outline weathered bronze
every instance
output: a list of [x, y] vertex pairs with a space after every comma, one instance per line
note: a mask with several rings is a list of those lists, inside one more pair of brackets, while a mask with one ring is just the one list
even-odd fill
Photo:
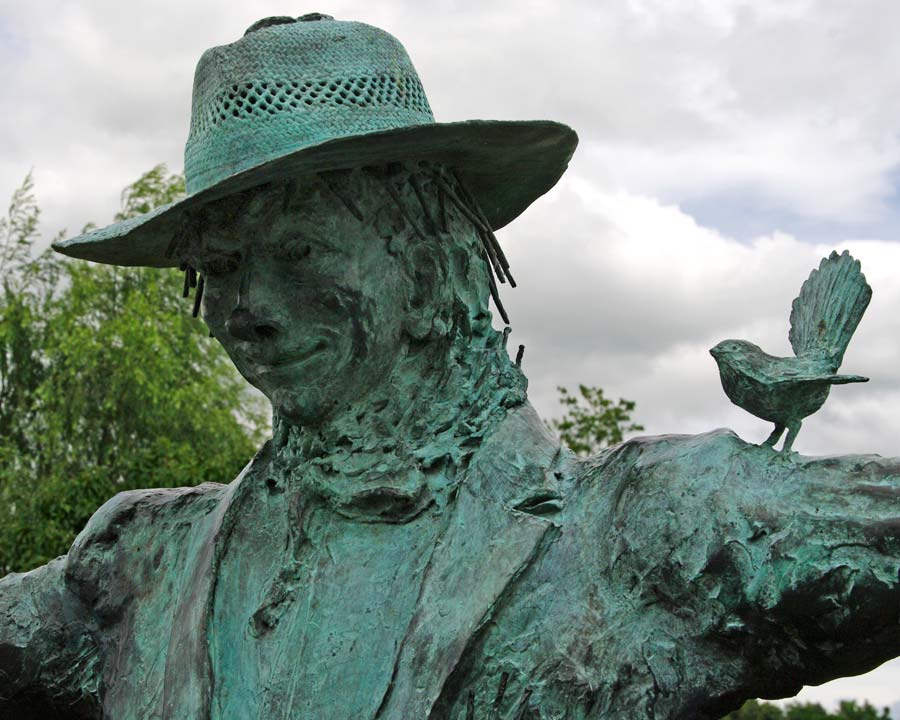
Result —
[[769, 355], [755, 344], [742, 340], [725, 340], [709, 350], [718, 365], [723, 388], [731, 401], [756, 416], [774, 423], [775, 427], [763, 445], [773, 447], [787, 428], [788, 433], [781, 451], [789, 452], [800, 429], [802, 420], [816, 411], [825, 403], [832, 385], [865, 382], [868, 378], [856, 375], [836, 375], [847, 347], [871, 299], [871, 290], [860, 270], [860, 264], [845, 251], [841, 256], [834, 252], [812, 272], [792, 305], [790, 339], [796, 357], [782, 358]]
[[201, 274], [203, 318], [243, 375], [273, 403], [273, 436], [231, 484], [122, 493], [100, 508], [65, 556], [31, 572], [0, 579], [0, 715], [21, 718], [193, 718], [424, 719], [715, 719], [748, 698], [788, 696], [806, 684], [862, 672], [900, 653], [900, 460], [868, 456], [814, 459], [747, 444], [725, 429], [701, 435], [639, 438], [586, 459], [577, 458], [552, 437], [526, 400], [526, 380], [491, 322], [487, 299], [497, 266], [509, 278], [508, 265], [491, 233], [555, 183], [574, 148], [574, 133], [557, 123], [434, 123], [411, 65], [396, 40], [377, 29], [318, 16], [261, 20], [237, 43], [208, 51], [199, 65], [187, 162], [188, 198], [156, 212], [57, 245], [61, 252], [106, 262], [181, 268]]

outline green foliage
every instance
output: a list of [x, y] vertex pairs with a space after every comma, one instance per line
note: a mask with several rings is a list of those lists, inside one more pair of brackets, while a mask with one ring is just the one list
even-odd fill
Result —
[[740, 709], [731, 713], [721, 720], [783, 720], [785, 716], [781, 708], [778, 706], [766, 703], [760, 703], [756, 700], [750, 700], [743, 705]]
[[740, 709], [729, 714], [721, 720], [890, 720], [890, 714], [888, 708], [883, 708], [881, 712], [867, 702], [861, 705], [854, 701], [840, 701], [838, 710], [833, 713], [828, 713], [819, 703], [790, 703], [783, 709], [775, 705], [751, 700], [744, 704]]
[[606, 447], [622, 442], [626, 433], [643, 431], [644, 427], [631, 421], [631, 415], [635, 407], [635, 403], [621, 398], [615, 402], [605, 397], [602, 388], [579, 385], [579, 396], [572, 394], [564, 387], [558, 387], [560, 402], [566, 410], [561, 420], [551, 420], [551, 427], [558, 432], [561, 439], [578, 455], [586, 456]]
[[[261, 403], [247, 395], [245, 385], [201, 321], [190, 317], [190, 306], [181, 298], [182, 276], [176, 271], [108, 266], [64, 259], [49, 250], [33, 255], [39, 214], [30, 174], [14, 195], [7, 218], [0, 222], [0, 271], [4, 280], [0, 300], [0, 573], [29, 569], [65, 552], [96, 508], [119, 491], [143, 487], [195, 485], [205, 481], [228, 482], [253, 453], [267, 424]], [[125, 190], [119, 220], [144, 212], [183, 193], [183, 181], [159, 165]]]
[[121, 211], [115, 215], [115, 221], [121, 221], [147, 213], [159, 206], [173, 202], [184, 196], [185, 190], [184, 178], [180, 175], [174, 174], [167, 174], [166, 164], [158, 164], [131, 185], [125, 188], [121, 195]]
[[31, 247], [37, 234], [39, 211], [33, 193], [33, 175], [29, 171], [20, 187], [14, 193], [8, 211], [7, 217], [0, 219], [0, 277], [3, 277], [5, 287], [17, 278], [8, 276], [9, 270], [15, 267], [26, 267], [30, 259]]

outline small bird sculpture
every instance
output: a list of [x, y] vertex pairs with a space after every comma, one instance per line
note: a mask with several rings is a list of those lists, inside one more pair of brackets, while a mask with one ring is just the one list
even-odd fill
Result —
[[792, 305], [789, 339], [796, 357], [776, 357], [768, 354], [755, 344], [742, 340], [725, 340], [709, 350], [718, 365], [723, 390], [732, 402], [755, 416], [774, 423], [776, 427], [762, 445], [773, 447], [787, 428], [787, 432], [781, 452], [789, 452], [801, 427], [802, 420], [816, 411], [824, 404], [832, 385], [869, 381], [865, 376], [836, 374], [850, 340], [870, 302], [872, 291], [860, 269], [860, 264], [845, 251], [840, 255], [834, 252], [812, 271]]

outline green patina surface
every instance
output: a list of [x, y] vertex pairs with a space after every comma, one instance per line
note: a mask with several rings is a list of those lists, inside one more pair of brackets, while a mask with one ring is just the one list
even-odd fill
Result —
[[[409, 155], [375, 140], [379, 152], [353, 165], [268, 175], [256, 187], [170, 207], [142, 223], [120, 224], [61, 246], [60, 250], [108, 261], [183, 266], [197, 282], [204, 318], [241, 373], [273, 402], [273, 437], [231, 484], [121, 493], [98, 510], [67, 555], [39, 569], [0, 579], [0, 711], [18, 718], [354, 718], [464, 720], [472, 718], [669, 719], [717, 718], [747, 698], [788, 696], [807, 684], [864, 671], [899, 654], [900, 460], [868, 456], [809, 459], [747, 444], [729, 432], [636, 439], [582, 460], [558, 445], [527, 402], [525, 378], [490, 322], [489, 287], [511, 277], [464, 172], [439, 157]], [[536, 196], [533, 188], [491, 195], [506, 216]], [[263, 23], [250, 34], [289, 32], [292, 22]], [[537, 145], [564, 167], [570, 148]], [[168, 236], [137, 248], [150, 231]]]
[[867, 377], [837, 374], [848, 344], [870, 301], [872, 292], [860, 270], [860, 264], [845, 251], [841, 256], [834, 252], [813, 271], [793, 303], [789, 338], [796, 357], [786, 358], [771, 356], [752, 343], [742, 340], [725, 340], [710, 350], [718, 365], [723, 388], [731, 401], [760, 418], [773, 422], [776, 426], [764, 444], [773, 447], [787, 428], [788, 432], [782, 450], [789, 453], [805, 417], [817, 411], [826, 401], [832, 385], [867, 382]]

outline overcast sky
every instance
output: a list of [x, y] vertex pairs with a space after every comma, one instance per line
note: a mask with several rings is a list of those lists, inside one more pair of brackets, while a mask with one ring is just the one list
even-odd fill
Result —
[[[259, 17], [317, 11], [379, 25], [401, 38], [416, 65], [438, 120], [547, 118], [569, 123], [582, 139], [569, 171], [558, 186], [500, 234], [520, 286], [503, 294], [513, 325], [512, 346], [523, 343], [532, 399], [544, 417], [556, 414], [556, 385], [590, 384], [637, 402], [636, 416], [648, 433], [697, 432], [728, 425], [752, 443], [763, 440], [772, 428], [728, 403], [707, 348], [728, 337], [751, 339], [773, 354], [786, 354], [790, 304], [810, 270], [830, 251], [848, 249], [859, 259], [875, 295], [845, 358], [843, 370], [872, 377], [870, 384], [837, 387], [823, 410], [805, 422], [794, 448], [808, 454], [860, 452], [900, 455], [900, 201], [897, 193], [900, 163], [900, 4], [893, 0], [820, 1], [810, 0], [581, 0], [323, 2], [303, 8], [294, 2], [210, 0], [0, 1], [0, 61], [5, 82], [0, 102], [0, 195], [7, 197], [33, 167], [46, 234], [108, 221], [118, 207], [120, 189], [161, 160], [180, 173], [188, 125], [193, 67], [204, 48], [233, 41]], [[860, 697], [884, 704], [900, 699], [900, 662], [868, 675], [805, 691], [807, 698]]]

